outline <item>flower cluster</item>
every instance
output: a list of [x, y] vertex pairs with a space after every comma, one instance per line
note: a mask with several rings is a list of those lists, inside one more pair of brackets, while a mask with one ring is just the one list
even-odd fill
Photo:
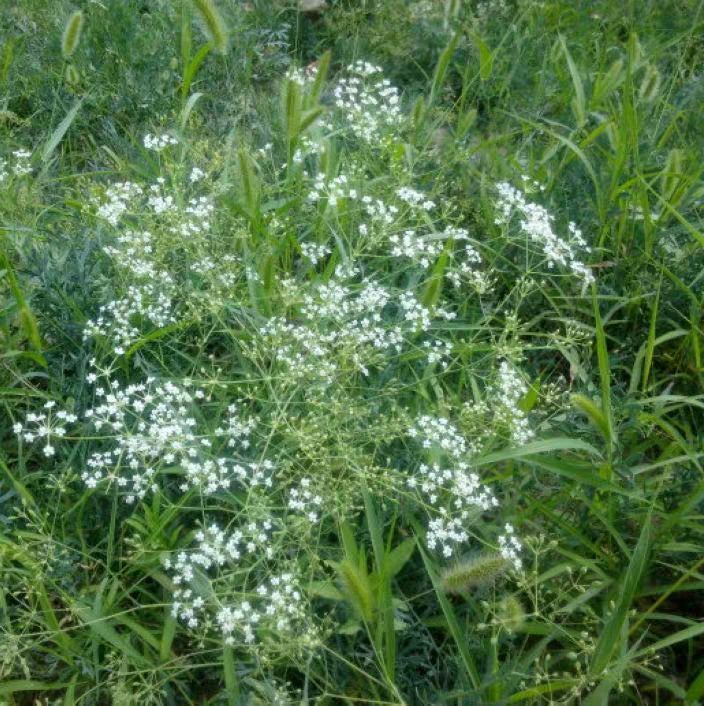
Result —
[[512, 524], [506, 522], [505, 527], [505, 533], [499, 537], [499, 550], [502, 556], [511, 563], [516, 570], [521, 571], [523, 564], [520, 554], [522, 550], [522, 545], [516, 536], [514, 528]]
[[[497, 497], [482, 483], [478, 474], [472, 470], [465, 459], [479, 452], [480, 440], [468, 441], [448, 419], [425, 415], [420, 417], [408, 431], [409, 436], [420, 441], [423, 448], [428, 450], [435, 458], [438, 451], [452, 459], [452, 467], [443, 467], [440, 461], [420, 465], [418, 472], [406, 478], [406, 485], [420, 493], [431, 514], [428, 524], [426, 539], [429, 548], [439, 550], [444, 557], [451, 557], [458, 546], [470, 540], [469, 526], [483, 512], [499, 508]], [[509, 537], [502, 546], [516, 548], [520, 546]]]
[[534, 436], [534, 431], [530, 428], [527, 414], [517, 405], [529, 390], [516, 370], [505, 360], [500, 363], [498, 383], [496, 387], [496, 412], [499, 419], [509, 427], [513, 443], [517, 446], [521, 446], [531, 440]]
[[144, 282], [129, 286], [124, 296], [100, 306], [97, 318], [87, 321], [84, 331], [84, 339], [96, 336], [105, 336], [111, 340], [115, 355], [123, 355], [132, 343], [140, 338], [141, 330], [133, 321], [147, 321], [157, 328], [165, 327], [176, 320], [173, 315], [171, 293], [172, 281], [168, 273], [159, 273], [156, 283]]
[[395, 257], [405, 257], [415, 261], [424, 268], [428, 268], [432, 263], [442, 252], [444, 245], [442, 241], [420, 236], [416, 231], [409, 229], [400, 234], [393, 235], [388, 239], [392, 246], [390, 253]]
[[166, 134], [158, 135], [146, 134], [143, 139], [143, 145], [148, 150], [160, 152], [166, 148], [166, 147], [178, 144], [178, 140], [171, 135], [164, 133]]
[[234, 605], [224, 605], [215, 616], [224, 638], [225, 644], [234, 645], [238, 643], [238, 638], [246, 644], [255, 643], [257, 629], [272, 629], [279, 635], [295, 632], [305, 620], [306, 614], [302, 591], [293, 573], [285, 572], [257, 585], [251, 600], [244, 600]]
[[347, 67], [351, 76], [340, 79], [333, 91], [334, 105], [342, 116], [344, 121], [355, 136], [371, 144], [375, 143], [388, 131], [397, 126], [401, 119], [400, 100], [399, 92], [388, 79], [383, 79], [382, 68], [363, 61], [359, 61]]
[[198, 627], [200, 614], [206, 609], [206, 597], [194, 587], [198, 572], [207, 572], [212, 569], [222, 567], [231, 562], [239, 562], [244, 558], [262, 553], [270, 558], [273, 556], [273, 549], [269, 543], [273, 526], [272, 521], [266, 520], [261, 523], [252, 522], [231, 532], [224, 531], [215, 523], [195, 533], [197, 545], [192, 551], [179, 551], [174, 559], [167, 557], [164, 561], [165, 568], [172, 573], [172, 580], [176, 587], [173, 595], [172, 614], [182, 620], [191, 628]]
[[322, 199], [326, 199], [328, 206], [335, 207], [339, 200], [344, 198], [357, 199], [357, 194], [356, 190], [348, 188], [348, 177], [343, 174], [337, 176], [329, 180], [322, 174], [318, 174], [306, 199], [311, 203], [315, 203]]
[[396, 194], [402, 201], [411, 206], [425, 211], [429, 211], [435, 208], [436, 204], [431, 200], [426, 198], [424, 194], [410, 187], [401, 187], [396, 190]]
[[55, 448], [52, 444], [52, 437], [63, 438], [67, 432], [65, 424], [77, 422], [77, 415], [63, 410], [52, 412], [56, 405], [56, 401], [50, 400], [43, 405], [43, 412], [31, 412], [27, 414], [24, 423], [16, 422], [13, 426], [13, 431], [27, 443], [32, 443], [37, 440], [44, 440], [43, 452], [46, 457], [52, 457], [55, 453]]
[[526, 200], [522, 192], [506, 182], [502, 182], [497, 185], [498, 196], [497, 207], [499, 212], [496, 220], [497, 224], [508, 224], [514, 213], [519, 213], [521, 229], [530, 239], [541, 247], [549, 268], [554, 268], [556, 264], [569, 269], [582, 280], [585, 287], [594, 282], [594, 277], [589, 267], [579, 259], [575, 248], [582, 248], [587, 254], [590, 250], [580, 231], [573, 222], [568, 227], [572, 242], [560, 238], [554, 231], [554, 218], [544, 207]]
[[312, 243], [301, 243], [301, 251], [304, 257], [314, 265], [324, 258], [332, 252], [329, 246]]
[[520, 402], [528, 392], [528, 388], [516, 368], [505, 360], [500, 363], [497, 378], [493, 384], [488, 387], [485, 399], [465, 404], [463, 412], [465, 418], [477, 429], [476, 438], [478, 442], [485, 439], [487, 429], [506, 429], [514, 446], [521, 446], [534, 438], [534, 432], [529, 423], [528, 415], [520, 408]]
[[438, 448], [453, 458], [458, 460], [476, 451], [473, 445], [469, 443], [453, 424], [446, 418], [423, 415], [416, 420], [415, 425], [408, 429], [408, 435], [412, 438], [419, 440], [423, 448], [428, 449]]
[[[32, 168], [30, 162], [32, 155], [31, 151], [23, 149], [19, 149], [12, 152], [15, 161], [11, 169], [12, 174], [16, 176], [22, 176], [32, 173]], [[8, 162], [0, 157], [0, 183], [2, 183], [7, 177], [9, 173], [7, 168]]]
[[320, 512], [323, 505], [323, 501], [322, 497], [311, 489], [312, 482], [309, 477], [305, 477], [300, 480], [299, 487], [294, 487], [289, 491], [288, 508], [301, 513], [312, 523], [317, 523], [320, 518]]
[[302, 87], [304, 87], [314, 82], [318, 72], [318, 67], [314, 64], [304, 68], [292, 67], [289, 68], [285, 75], [285, 79], [294, 83]]
[[208, 197], [200, 196], [189, 200], [178, 223], [171, 230], [185, 239], [189, 239], [207, 233], [210, 229], [211, 221], [214, 211], [214, 204]]
[[[168, 557], [163, 561], [176, 587], [173, 594], [172, 614], [183, 621], [191, 628], [197, 628], [207, 617], [218, 625], [226, 644], [246, 646], [256, 643], [259, 631], [273, 631], [278, 635], [302, 631], [307, 623], [307, 612], [303, 594], [296, 576], [290, 571], [270, 574], [260, 581], [252, 576], [254, 585], [247, 591], [233, 595], [226, 591], [224, 595], [203, 588], [209, 585], [198, 579], [214, 572], [249, 566], [263, 557], [270, 560], [275, 554], [271, 541], [274, 524], [272, 520], [251, 522], [232, 531], [224, 531], [215, 523], [196, 533], [197, 546], [190, 551], [179, 551], [173, 559]], [[217, 585], [217, 575], [210, 585]]]
[[[238, 448], [245, 452], [250, 446], [249, 436], [253, 428], [253, 421], [239, 417], [235, 404], [230, 406], [227, 426], [217, 428], [214, 434], [200, 433], [195, 413], [195, 404], [206, 396], [202, 390], [194, 389], [188, 380], [178, 384], [169, 381], [163, 382], [150, 378], [145, 382], [121, 388], [117, 380], [109, 381], [107, 385], [96, 389], [97, 404], [86, 411], [85, 415], [97, 432], [107, 433], [111, 444], [108, 448], [92, 453], [81, 476], [88, 488], [96, 488], [101, 482], [115, 483], [125, 494], [126, 502], [131, 503], [158, 489], [157, 474], [166, 468], [183, 478], [178, 487], [183, 493], [194, 487], [205, 495], [228, 489], [236, 482], [248, 488], [272, 486], [273, 463], [266, 460], [255, 462], [233, 458], [232, 451]], [[227, 438], [228, 455], [222, 458], [212, 454], [213, 440]]]
[[98, 216], [108, 221], [111, 225], [116, 226], [123, 215], [130, 207], [133, 201], [144, 193], [142, 187], [132, 182], [125, 181], [111, 184], [105, 191], [104, 197], [98, 206], [97, 213]]
[[334, 359], [337, 353], [349, 356], [355, 367], [367, 374], [365, 351], [370, 349], [377, 352], [392, 349], [400, 350], [403, 340], [402, 329], [397, 325], [387, 325], [381, 315], [391, 299], [391, 293], [371, 280], [365, 280], [357, 286], [345, 281], [351, 273], [338, 269], [337, 275], [327, 283], [318, 284], [311, 294], [305, 295], [301, 311], [304, 321], [300, 323], [289, 322], [279, 317], [272, 318], [260, 331], [263, 337], [271, 342], [277, 358], [297, 377], [315, 376], [330, 383], [337, 369]]
[[426, 356], [428, 364], [440, 364], [443, 369], [448, 367], [453, 347], [450, 342], [439, 339], [428, 340], [423, 343], [423, 347], [426, 351]]
[[395, 223], [397, 215], [399, 211], [398, 207], [394, 205], [388, 205], [382, 200], [378, 198], [374, 198], [368, 195], [364, 195], [361, 199], [362, 206], [365, 212], [373, 221], [377, 221], [384, 225], [390, 225]]

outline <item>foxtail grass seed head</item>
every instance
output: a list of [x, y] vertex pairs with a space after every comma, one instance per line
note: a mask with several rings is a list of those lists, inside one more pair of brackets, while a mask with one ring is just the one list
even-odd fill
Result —
[[444, 590], [448, 593], [461, 595], [475, 589], [483, 588], [496, 582], [510, 567], [509, 561], [500, 554], [485, 554], [460, 561], [445, 570], [442, 575], [442, 583]]
[[647, 64], [639, 89], [639, 99], [646, 103], [651, 103], [655, 101], [659, 93], [661, 82], [661, 76], [659, 71], [655, 65]]
[[213, 0], [192, 0], [199, 16], [203, 30], [216, 51], [223, 55], [227, 53], [229, 42], [229, 36], [228, 29], [220, 12]]
[[70, 17], [66, 24], [63, 32], [61, 48], [64, 59], [68, 60], [73, 55], [79, 44], [82, 32], [84, 21], [84, 15], [80, 10], [74, 12]]
[[526, 615], [525, 610], [520, 600], [514, 596], [507, 596], [500, 601], [497, 612], [497, 617], [506, 630], [510, 632], [514, 632], [522, 627], [526, 619]]

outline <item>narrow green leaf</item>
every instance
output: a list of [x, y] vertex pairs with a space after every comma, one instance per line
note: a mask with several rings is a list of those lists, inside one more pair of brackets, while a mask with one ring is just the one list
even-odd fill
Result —
[[75, 118], [82, 104], [83, 100], [79, 99], [69, 110], [65, 117], [53, 132], [43, 148], [41, 156], [42, 162], [46, 165], [57, 147], [67, 132]]
[[602, 631], [593, 654], [589, 672], [595, 677], [601, 675], [607, 667], [613, 655], [621, 645], [625, 638], [623, 629], [634, 597], [643, 575], [650, 549], [651, 537], [651, 519], [649, 513], [644, 522], [637, 544], [627, 568], [618, 584], [618, 590], [615, 606]]
[[481, 680], [479, 672], [470, 653], [462, 630], [456, 617], [452, 606], [445, 595], [441, 584], [419, 539], [417, 544], [427, 572], [431, 580], [436, 596], [448, 625], [451, 634], [459, 652], [463, 667], [470, 682], [475, 689], [480, 688]]
[[520, 447], [514, 448], [509, 448], [478, 457], [473, 463], [477, 466], [539, 454], [544, 454], [562, 450], [584, 451], [594, 456], [600, 456], [599, 452], [592, 446], [586, 442], [580, 440], [567, 437], [554, 437], [556, 438], [546, 439], [528, 443]]
[[228, 705], [231, 706], [238, 706], [240, 703], [240, 695], [239, 684], [236, 672], [234, 655], [232, 647], [225, 645], [223, 649], [223, 668]]
[[460, 37], [459, 33], [455, 33], [443, 50], [436, 65], [433, 78], [428, 102], [431, 104], [435, 102], [440, 94], [446, 78], [449, 66], [457, 46]]

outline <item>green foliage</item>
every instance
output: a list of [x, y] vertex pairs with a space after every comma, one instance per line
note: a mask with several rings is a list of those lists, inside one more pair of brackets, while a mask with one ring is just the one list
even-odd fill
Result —
[[[10, 704], [453, 704], [699, 704], [704, 698], [704, 558], [704, 380], [702, 310], [704, 305], [703, 4], [692, 0], [609, 2], [333, 0], [313, 14], [291, 1], [134, 0], [76, 3], [23, 0], [0, 15], [0, 701]], [[257, 420], [246, 469], [270, 458], [277, 469], [274, 486], [220, 488], [211, 495], [187, 488], [187, 462], [159, 465], [156, 486], [128, 506], [122, 485], [87, 487], [82, 477], [95, 451], [109, 451], [110, 432], [92, 427], [84, 412], [98, 401], [90, 373], [123, 386], [190, 380], [203, 396], [184, 403], [205, 453], [232, 454], [220, 433], [234, 399], [244, 419]], [[280, 634], [270, 623], [258, 628], [256, 648], [241, 638], [226, 643], [215, 611], [194, 628], [171, 610], [178, 585], [165, 560], [195, 551], [197, 532], [215, 523], [228, 532], [265, 520], [273, 506], [292, 526], [274, 526], [266, 542], [283, 570], [295, 567], [311, 630]], [[433, 317], [431, 325], [398, 351], [368, 354], [347, 341], [334, 351], [334, 384], [323, 386], [308, 370], [299, 378], [279, 360], [300, 332], [281, 328], [269, 344], [260, 333], [269, 322], [304, 323], [306, 308], [335, 302], [339, 266], [363, 262], [357, 288], [370, 277], [391, 296], [382, 325], [407, 325], [396, 302], [407, 291], [429, 311], [448, 306], [456, 318]], [[462, 457], [498, 500], [499, 509], [468, 509], [462, 525], [473, 553], [444, 557], [427, 522], [434, 495], [447, 500], [448, 484], [424, 490], [419, 467], [456, 470], [446, 446], [426, 448], [407, 432], [422, 414], [449, 420], [472, 450]], [[103, 304], [128, 296], [135, 250], [127, 263], [109, 257], [127, 231], [150, 234], [150, 265], [169, 274], [179, 316], [156, 324], [143, 314], [129, 321], [136, 333], [117, 356], [107, 335], [84, 335]], [[584, 288], [520, 229], [521, 216], [500, 224], [495, 184], [505, 181], [523, 189], [527, 201], [547, 208], [559, 235], [575, 222], [592, 250], [583, 257], [596, 282]], [[378, 64], [400, 92], [398, 115], [366, 141], [350, 130], [336, 106], [335, 86], [357, 60]], [[240, 546], [240, 560], [194, 571], [186, 587], [220, 608], [257, 602], [256, 588], [274, 560]], [[12, 427], [52, 404], [78, 417], [47, 456], [39, 443], [18, 438]], [[144, 196], [129, 203], [119, 230], [97, 212], [111, 183], [139, 185]], [[502, 360], [516, 365], [516, 410], [535, 436], [518, 444], [496, 370]], [[389, 251], [407, 229], [427, 235], [427, 267]], [[465, 243], [479, 251], [486, 280], [451, 280]], [[202, 195], [213, 200], [207, 235], [179, 230]], [[296, 516], [288, 505], [302, 478], [310, 478], [322, 504]], [[364, 210], [361, 194], [399, 208], [398, 221], [380, 227]], [[308, 334], [322, 348], [345, 326], [343, 317], [322, 316]], [[523, 544], [521, 571], [501, 552], [500, 538], [510, 520]], [[415, 210], [395, 196], [399, 186], [421, 191], [437, 210]], [[179, 216], [152, 213], [146, 200], [169, 195]], [[160, 150], [145, 148], [144, 135], [170, 136], [174, 143]], [[111, 479], [129, 477], [129, 464], [120, 456]], [[448, 226], [466, 229], [466, 240], [443, 238]], [[325, 177], [320, 198], [310, 199], [316, 174]], [[449, 346], [447, 355], [429, 356], [434, 340]], [[349, 179], [336, 196], [330, 183], [340, 175]]]

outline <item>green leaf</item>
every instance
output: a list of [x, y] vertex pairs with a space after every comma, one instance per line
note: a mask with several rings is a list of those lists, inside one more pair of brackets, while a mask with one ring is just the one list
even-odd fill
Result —
[[606, 423], [605, 436], [609, 445], [609, 454], [612, 450], [614, 441], [613, 428], [613, 420], [611, 406], [611, 375], [604, 327], [600, 312], [597, 294], [596, 285], [593, 285], [592, 295], [595, 324], [597, 355], [600, 380], [602, 403], [601, 409], [603, 413]]
[[239, 684], [236, 673], [234, 655], [232, 647], [225, 645], [223, 648], [223, 668], [228, 705], [231, 706], [237, 706], [240, 702], [240, 695]]
[[575, 93], [575, 96], [572, 105], [574, 114], [577, 121], [578, 127], [582, 127], [586, 122], [586, 102], [583, 84], [580, 74], [568, 49], [563, 36], [559, 35], [559, 40], [564, 54], [566, 58]]
[[344, 601], [345, 597], [341, 591], [329, 581], [316, 581], [308, 583], [308, 592], [312, 595], [337, 601]]
[[560, 450], [565, 450], [584, 451], [594, 456], [600, 456], [599, 452], [592, 446], [586, 442], [580, 440], [567, 437], [554, 437], [556, 438], [546, 439], [528, 443], [520, 447], [514, 448], [508, 448], [479, 457], [474, 461], [474, 465], [484, 465], [533, 455], [550, 453]]
[[6, 696], [21, 692], [34, 691], [38, 692], [62, 689], [67, 688], [71, 684], [67, 682], [43, 682], [35, 680], [10, 680], [0, 684], [0, 696]]
[[481, 81], [487, 81], [492, 73], [494, 56], [490, 48], [478, 33], [473, 33], [472, 38], [479, 52], [479, 60], [480, 66], [479, 73]]
[[409, 538], [394, 548], [386, 557], [386, 568], [391, 578], [399, 573], [403, 567], [410, 559], [414, 552], [416, 547], [415, 539]]
[[618, 592], [615, 606], [601, 633], [592, 657], [590, 672], [595, 677], [600, 675], [608, 666], [612, 656], [623, 643], [625, 639], [624, 628], [630, 607], [643, 575], [650, 549], [651, 539], [651, 518], [649, 513], [644, 522], [638, 541], [627, 568], [618, 584]]
[[441, 584], [419, 539], [417, 539], [417, 545], [427, 572], [431, 580], [436, 596], [448, 625], [451, 634], [459, 652], [461, 661], [470, 682], [475, 689], [480, 688], [481, 680], [479, 672], [470, 653], [462, 630], [456, 617], [452, 606], [445, 595]]
[[460, 37], [459, 33], [455, 33], [442, 52], [436, 65], [430, 91], [429, 104], [435, 102], [441, 91], [445, 81], [450, 62], [454, 54]]
[[122, 654], [129, 657], [135, 664], [141, 667], [145, 667], [149, 666], [149, 662], [131, 645], [127, 639], [118, 633], [110, 623], [110, 618], [106, 616], [100, 616], [95, 614], [92, 608], [76, 600], [72, 605], [72, 610], [89, 629], [98, 637], [102, 640], [118, 650]]
[[41, 156], [42, 162], [46, 165], [57, 147], [65, 135], [76, 116], [82, 104], [83, 100], [81, 99], [76, 102], [53, 132], [44, 147]]

